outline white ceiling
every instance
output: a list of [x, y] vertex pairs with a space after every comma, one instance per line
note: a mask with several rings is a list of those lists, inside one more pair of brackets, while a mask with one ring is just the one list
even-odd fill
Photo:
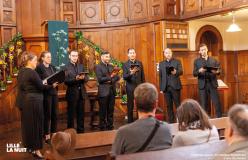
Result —
[[[212, 22], [231, 22], [232, 20], [232, 12], [230, 12], [225, 14], [213, 16], [200, 19], [197, 19], [201, 21]], [[235, 17], [235, 21], [238, 22], [243, 22], [241, 21], [245, 22], [244, 21], [248, 22], [248, 8], [244, 8], [246, 9], [243, 9], [233, 12]]]

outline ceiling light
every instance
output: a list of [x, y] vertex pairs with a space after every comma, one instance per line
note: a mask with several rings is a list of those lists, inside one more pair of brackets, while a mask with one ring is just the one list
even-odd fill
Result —
[[234, 12], [232, 12], [232, 23], [228, 28], [226, 31], [227, 32], [238, 32], [242, 30], [235, 22]]

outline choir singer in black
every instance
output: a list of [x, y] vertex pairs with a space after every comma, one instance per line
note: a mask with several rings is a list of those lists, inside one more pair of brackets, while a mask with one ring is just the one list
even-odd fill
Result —
[[208, 97], [210, 96], [215, 107], [217, 117], [222, 117], [221, 104], [219, 99], [219, 95], [217, 89], [218, 85], [217, 81], [217, 77], [220, 73], [220, 65], [218, 61], [208, 55], [208, 48], [206, 44], [200, 44], [199, 51], [200, 57], [195, 60], [194, 63], [193, 75], [198, 78], [198, 85], [200, 101], [202, 107], [206, 110], [208, 107]]
[[[46, 143], [50, 143], [51, 135], [49, 134], [52, 134], [56, 132], [57, 128], [57, 115], [58, 99], [57, 88], [51, 88], [51, 89], [43, 91], [43, 95], [44, 97], [43, 101], [44, 107], [44, 131], [45, 141]], [[50, 52], [46, 51], [42, 51], [44, 52], [41, 52], [40, 59], [39, 58], [40, 63], [37, 65], [36, 70], [42, 80], [43, 80], [50, 76], [56, 72], [56, 68], [51, 64], [52, 57]]]
[[167, 105], [167, 113], [169, 121], [169, 123], [171, 123], [175, 122], [175, 115], [173, 109], [173, 100], [175, 105], [178, 108], [180, 104], [180, 98], [181, 90], [182, 86], [181, 85], [180, 76], [183, 74], [181, 62], [173, 57], [173, 54], [171, 50], [172, 49], [166, 48], [164, 51], [165, 60], [159, 63], [159, 74], [160, 88], [160, 92], [163, 93], [164, 93], [164, 98], [166, 99]]
[[115, 101], [116, 89], [116, 83], [120, 78], [117, 71], [115, 71], [114, 66], [110, 64], [110, 56], [109, 52], [103, 52], [101, 55], [101, 60], [100, 64], [96, 65], [96, 74], [98, 82], [99, 83], [98, 87], [99, 107], [100, 105], [99, 111], [99, 115], [100, 119], [99, 126], [100, 130], [112, 130], [113, 128], [113, 117]]
[[127, 103], [128, 111], [128, 123], [130, 123], [134, 121], [133, 115], [134, 101], [134, 91], [136, 87], [140, 84], [145, 82], [145, 77], [142, 62], [136, 60], [136, 54], [135, 49], [131, 48], [129, 48], [128, 51], [128, 59], [129, 59], [123, 66], [123, 77], [126, 82]]
[[85, 101], [86, 91], [84, 84], [88, 81], [88, 77], [85, 73], [84, 68], [82, 64], [78, 63], [78, 58], [79, 56], [77, 51], [71, 51], [69, 55], [70, 62], [65, 66], [65, 83], [67, 86], [66, 94], [67, 104], [67, 127], [70, 128], [74, 128], [74, 116], [76, 113], [77, 123], [77, 133], [83, 133], [84, 131], [84, 105]]

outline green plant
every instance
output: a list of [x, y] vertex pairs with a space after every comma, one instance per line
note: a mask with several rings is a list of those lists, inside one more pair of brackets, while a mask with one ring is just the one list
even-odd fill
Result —
[[18, 73], [18, 69], [19, 68], [15, 67], [13, 69], [13, 74], [17, 74]]
[[6, 78], [7, 81], [12, 81], [12, 76], [10, 75], [9, 74]]
[[90, 71], [92, 72], [89, 72], [88, 76], [90, 77], [88, 78], [95, 79], [96, 77], [96, 75], [94, 71]]
[[7, 86], [4, 81], [0, 81], [0, 90], [3, 90], [1, 91], [6, 90]]
[[127, 95], [125, 93], [121, 98], [121, 103], [122, 103], [126, 104], [127, 102]]

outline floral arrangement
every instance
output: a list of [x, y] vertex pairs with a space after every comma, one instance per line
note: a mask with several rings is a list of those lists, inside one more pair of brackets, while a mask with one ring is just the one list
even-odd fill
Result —
[[67, 33], [63, 30], [58, 30], [60, 31], [57, 31], [53, 33], [52, 32], [52, 36], [56, 43], [54, 44], [56, 47], [57, 48], [56, 55], [58, 61], [57, 62], [57, 69], [61, 69], [60, 68], [65, 65], [62, 61], [64, 58], [67, 58], [67, 48], [64, 47], [65, 45], [68, 41], [68, 37]]
[[17, 33], [13, 38], [1, 47], [0, 48], [0, 90], [2, 91], [6, 90], [7, 86], [6, 83], [12, 83], [12, 75], [17, 76], [18, 72], [19, 66], [18, 60], [21, 55], [22, 51], [23, 53], [24, 44], [23, 40], [22, 35], [21, 33]]

